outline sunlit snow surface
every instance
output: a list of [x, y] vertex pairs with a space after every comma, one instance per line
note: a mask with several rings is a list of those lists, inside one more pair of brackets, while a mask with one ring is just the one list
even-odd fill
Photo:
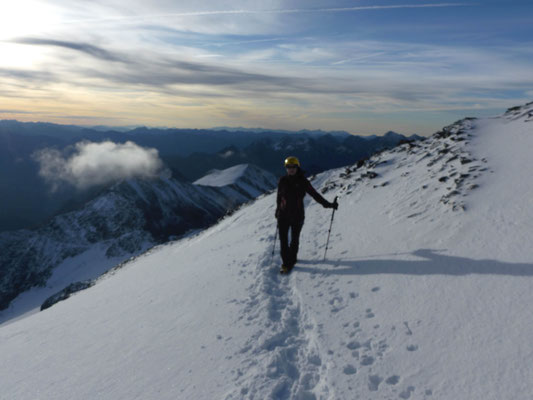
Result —
[[466, 120], [419, 144], [405, 145], [372, 158], [360, 168], [348, 167], [323, 173], [311, 182], [330, 200], [339, 195], [327, 257], [322, 260], [332, 211], [308, 199], [298, 263], [290, 276], [279, 276], [278, 244], [273, 258], [275, 194], [264, 196], [201, 234], [155, 248], [102, 278], [96, 285], [42, 312], [0, 327], [0, 397], [8, 399], [423, 399], [472, 400], [529, 399], [533, 390], [533, 307], [533, 252], [531, 248], [533, 225], [533, 159], [530, 154], [533, 143], [532, 104], [495, 119]]

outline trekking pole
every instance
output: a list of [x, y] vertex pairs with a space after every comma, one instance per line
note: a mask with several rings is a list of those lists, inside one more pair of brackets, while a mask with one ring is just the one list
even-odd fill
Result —
[[[335, 208], [334, 208], [332, 213], [330, 225], [329, 229], [328, 234], [325, 251], [324, 256], [324, 260], [322, 261], [325, 261], [328, 248], [331, 231], [334, 217], [335, 212]], [[337, 203], [337, 196], [336, 196], [333, 203]]]
[[272, 264], [275, 252], [276, 245], [278, 233], [278, 225], [276, 222], [276, 228], [275, 237], [274, 241], [273, 246], [271, 257], [270, 264]]

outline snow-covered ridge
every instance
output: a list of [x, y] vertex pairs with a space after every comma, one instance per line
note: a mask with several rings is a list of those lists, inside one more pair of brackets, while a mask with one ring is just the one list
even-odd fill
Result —
[[[155, 398], [160, 399], [317, 399], [527, 400], [533, 391], [533, 373], [530, 368], [533, 333], [531, 306], [533, 299], [533, 255], [530, 244], [532, 231], [533, 161], [529, 154], [533, 143], [533, 123], [525, 113], [518, 119], [503, 117], [460, 121], [421, 143], [404, 145], [371, 158], [367, 162], [318, 174], [311, 182], [329, 200], [339, 196], [327, 257], [323, 256], [332, 212], [308, 198], [297, 266], [290, 277], [278, 275], [279, 254], [272, 255], [275, 235], [275, 195], [263, 196], [201, 233], [157, 247], [121, 266], [96, 284], [39, 314], [0, 327], [2, 395], [11, 399], [52, 398], [60, 400], [79, 399]], [[446, 195], [458, 191], [447, 203]]]
[[223, 170], [214, 170], [202, 178], [194, 182], [195, 185], [215, 187], [219, 188], [224, 187], [237, 191], [250, 198], [254, 198], [263, 193], [275, 187], [277, 183], [277, 179], [274, 175], [251, 164], [242, 164]]
[[466, 209], [465, 199], [470, 191], [478, 187], [476, 180], [488, 169], [486, 159], [478, 160], [469, 152], [469, 142], [472, 138], [472, 131], [475, 126], [475, 119], [467, 118], [444, 128], [428, 139], [404, 144], [376, 155], [365, 161], [347, 168], [337, 177], [331, 178], [326, 182], [322, 192], [326, 193], [331, 189], [339, 187], [341, 196], [358, 189], [358, 185], [365, 184], [377, 188], [407, 181], [417, 181], [419, 186], [413, 191], [409, 184], [404, 186], [413, 192], [406, 192], [394, 202], [398, 207], [411, 210], [407, 218], [419, 218], [429, 210], [428, 206], [438, 202], [449, 207], [454, 211]]

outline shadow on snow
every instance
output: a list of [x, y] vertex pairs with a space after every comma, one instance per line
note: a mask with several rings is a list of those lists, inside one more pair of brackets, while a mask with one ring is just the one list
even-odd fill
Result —
[[[533, 276], [533, 263], [514, 263], [492, 260], [476, 260], [468, 258], [438, 254], [439, 250], [421, 249], [408, 254], [418, 256], [421, 260], [366, 259], [354, 261], [341, 259], [321, 261], [299, 261], [295, 269], [297, 272], [320, 273], [328, 275], [360, 275], [383, 274], [428, 275], [453, 275], [457, 276], [478, 274], [483, 275]], [[321, 264], [330, 264], [333, 268], [323, 268], [315, 266]]]

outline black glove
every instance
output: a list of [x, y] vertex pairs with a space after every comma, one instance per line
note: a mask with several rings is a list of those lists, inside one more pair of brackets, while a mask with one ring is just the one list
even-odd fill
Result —
[[276, 209], [275, 214], [275, 218], [278, 219], [279, 217], [279, 209]]
[[333, 208], [335, 210], [339, 209], [338, 208], [338, 204], [336, 198], [335, 201], [332, 203], [330, 203], [328, 204], [328, 208]]

